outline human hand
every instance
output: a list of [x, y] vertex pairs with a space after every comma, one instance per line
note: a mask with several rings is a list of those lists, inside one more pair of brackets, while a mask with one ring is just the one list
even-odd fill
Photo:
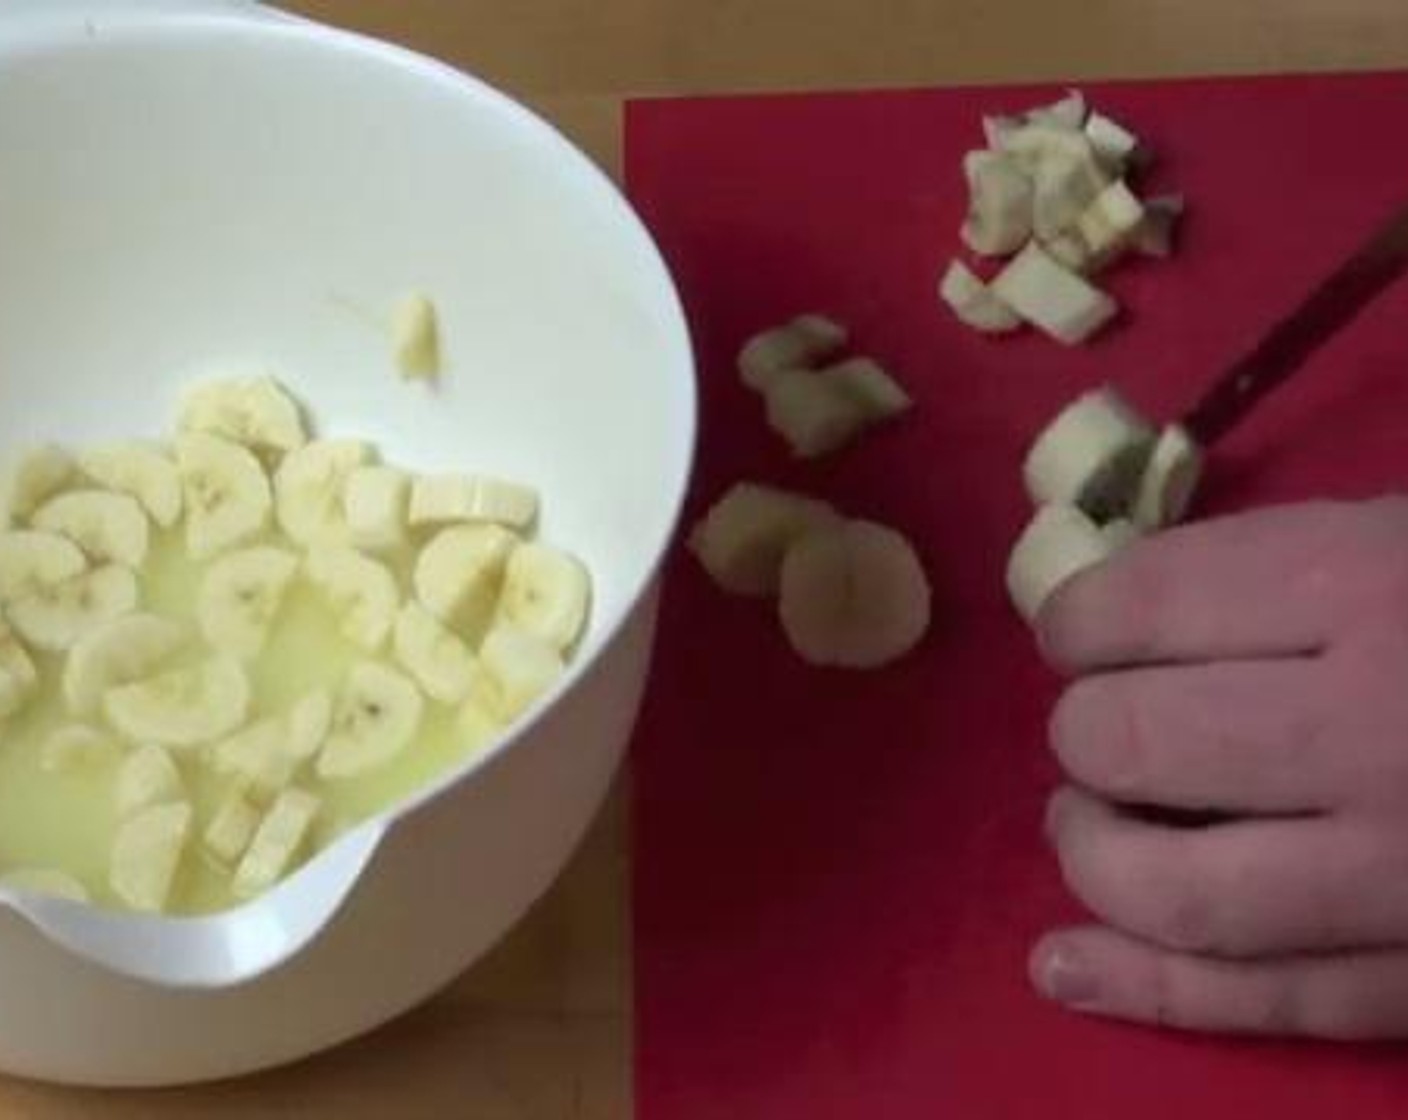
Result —
[[[1408, 1037], [1408, 497], [1290, 506], [1184, 526], [1139, 543], [1060, 589], [1039, 618], [1040, 641], [1051, 663], [1074, 677], [1051, 717], [1051, 742], [1069, 781], [1050, 802], [1047, 824], [1067, 885], [1101, 923], [1047, 934], [1031, 953], [1031, 972], [1039, 991], [1075, 1010], [1190, 1029], [1346, 1038]], [[1130, 804], [1227, 814], [1206, 827], [1175, 827], [1130, 810]]]

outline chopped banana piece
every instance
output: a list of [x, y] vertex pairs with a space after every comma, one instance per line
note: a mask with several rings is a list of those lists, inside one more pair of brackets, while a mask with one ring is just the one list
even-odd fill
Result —
[[265, 798], [274, 796], [291, 782], [306, 757], [298, 757], [288, 744], [289, 733], [286, 721], [270, 718], [257, 722], [220, 741], [209, 750], [210, 770], [219, 775], [236, 779], [252, 793]]
[[451, 475], [435, 475], [417, 478], [412, 486], [408, 519], [412, 526], [441, 525], [463, 522], [493, 522], [517, 529], [527, 528], [536, 518], [538, 510], [538, 495], [532, 488], [485, 476]]
[[73, 542], [59, 535], [32, 530], [10, 530], [0, 533], [0, 605], [7, 605], [63, 583], [84, 573], [89, 566], [82, 552]]
[[432, 699], [447, 705], [461, 704], [472, 691], [478, 667], [474, 656], [465, 642], [418, 602], [410, 602], [402, 608], [395, 626], [393, 644], [396, 659]]
[[121, 746], [109, 735], [86, 724], [70, 724], [55, 729], [44, 741], [40, 750], [40, 769], [48, 773], [71, 773], [109, 762], [118, 756]]
[[1154, 445], [1154, 432], [1144, 420], [1113, 388], [1105, 387], [1082, 395], [1068, 406], [1037, 436], [1022, 467], [1027, 491], [1036, 504], [1077, 505], [1099, 522], [1128, 514], [1133, 506], [1142, 475]]
[[89, 902], [90, 895], [83, 883], [73, 876], [61, 870], [50, 868], [33, 867], [13, 869], [0, 875], [0, 887], [20, 893], [61, 899], [73, 902]]
[[295, 450], [308, 442], [299, 406], [274, 377], [260, 376], [211, 380], [195, 384], [183, 394], [178, 421], [179, 431], [212, 435], [263, 454], [280, 454]]
[[119, 827], [113, 845], [110, 865], [109, 882], [115, 894], [134, 910], [156, 913], [166, 908], [191, 826], [193, 813], [189, 803], [172, 802], [151, 806], [135, 814]]
[[141, 505], [132, 496], [99, 490], [73, 490], [52, 499], [35, 511], [30, 523], [36, 529], [61, 535], [71, 540], [95, 563], [118, 563], [134, 569], [141, 567], [146, 558], [150, 539], [148, 519]]
[[993, 293], [1022, 317], [1064, 344], [1077, 345], [1087, 340], [1114, 317], [1118, 309], [1113, 300], [1075, 273], [1057, 263], [1035, 241], [1026, 247], [991, 284]]
[[903, 387], [874, 359], [864, 356], [856, 356], [819, 370], [816, 377], [847, 394], [866, 412], [871, 423], [879, 423], [899, 417], [913, 408], [913, 400]]
[[226, 554], [218, 559], [207, 569], [198, 593], [197, 616], [202, 634], [212, 648], [250, 661], [263, 651], [299, 565], [298, 557], [291, 552], [271, 546], [260, 546]]
[[325, 689], [316, 689], [305, 696], [293, 706], [287, 716], [284, 744], [288, 754], [300, 763], [314, 757], [321, 749], [331, 729], [333, 702], [331, 694]]
[[349, 548], [310, 552], [305, 565], [308, 580], [321, 595], [338, 621], [340, 632], [365, 652], [374, 653], [383, 648], [390, 634], [403, 597], [395, 576], [388, 566]]
[[403, 545], [407, 541], [408, 511], [411, 489], [411, 476], [405, 472], [388, 466], [363, 466], [355, 469], [348, 475], [344, 496], [344, 513], [353, 547], [374, 552], [391, 551]]
[[915, 647], [930, 626], [932, 592], [922, 564], [910, 542], [893, 529], [866, 521], [847, 521], [806, 534], [788, 549], [781, 570], [779, 612], [783, 629], [794, 651], [810, 664], [871, 670], [899, 659]]
[[819, 458], [843, 449], [871, 424], [866, 410], [849, 393], [840, 391], [810, 370], [790, 370], [778, 374], [770, 383], [765, 397], [767, 422], [784, 439], [795, 456], [806, 459]]
[[130, 569], [116, 565], [108, 565], [43, 588], [9, 604], [10, 623], [30, 645], [48, 652], [62, 653], [69, 650], [86, 635], [104, 624], [134, 611], [139, 603], [139, 590], [136, 577]]
[[11, 528], [23, 524], [38, 507], [68, 486], [75, 474], [75, 466], [70, 454], [60, 447], [50, 444], [32, 448], [22, 452], [0, 475], [0, 529]]
[[1140, 150], [1139, 139], [1120, 123], [1097, 111], [1091, 113], [1084, 126], [1084, 132], [1091, 143], [1100, 162], [1115, 175], [1122, 175], [1129, 166], [1135, 162]]
[[1074, 575], [1105, 560], [1121, 547], [1078, 507], [1069, 505], [1047, 505], [1040, 507], [1018, 541], [1009, 558], [1006, 575], [1007, 588], [1014, 605], [1026, 620], [1033, 622], [1050, 596]]
[[1037, 107], [1027, 111], [1023, 118], [1027, 123], [1052, 126], [1063, 129], [1074, 131], [1080, 130], [1087, 121], [1087, 117], [1090, 111], [1085, 97], [1081, 91], [1072, 90], [1059, 100], [1051, 104]]
[[30, 654], [21, 641], [0, 618], [0, 721], [13, 716], [27, 704], [38, 688], [39, 682], [38, 670]]
[[174, 669], [141, 681], [111, 689], [105, 695], [103, 705], [107, 720], [122, 734], [133, 741], [153, 743], [173, 748], [189, 748], [211, 743], [233, 732], [247, 717], [251, 700], [250, 682], [240, 661], [228, 655], [217, 655], [201, 664]]
[[443, 530], [423, 548], [416, 562], [413, 579], [417, 600], [443, 622], [460, 631], [472, 631], [482, 626], [492, 614], [497, 601], [509, 557], [520, 540], [514, 533], [494, 523], [457, 526]]
[[112, 688], [152, 675], [167, 661], [190, 643], [189, 627], [152, 614], [133, 613], [95, 628], [73, 645], [65, 663], [62, 686], [65, 702], [71, 714], [81, 718], [95, 717], [101, 710], [104, 695]]
[[550, 642], [508, 623], [498, 623], [486, 636], [480, 650], [481, 663], [493, 692], [496, 712], [506, 723], [515, 719], [551, 688], [563, 671], [564, 665], [560, 652]]
[[440, 334], [436, 309], [431, 300], [421, 293], [411, 293], [401, 299], [393, 310], [392, 329], [396, 363], [402, 377], [408, 380], [435, 380], [441, 372]]
[[963, 323], [983, 333], [1002, 334], [1018, 330], [1024, 321], [1012, 309], [996, 296], [986, 284], [961, 261], [953, 259], [940, 282], [940, 297]]
[[1011, 157], [1001, 152], [973, 151], [964, 156], [964, 172], [969, 191], [968, 216], [961, 229], [961, 238], [974, 252], [988, 256], [1009, 254], [1016, 251], [1031, 237], [1033, 228], [1034, 185], [1030, 175]]
[[1176, 231], [1185, 208], [1184, 198], [1179, 195], [1153, 197], [1145, 203], [1145, 219], [1134, 241], [1134, 248], [1143, 255], [1156, 258], [1166, 258], [1172, 255]]
[[1082, 241], [1089, 249], [1094, 260], [1101, 263], [1109, 261], [1133, 244], [1145, 222], [1145, 208], [1123, 182], [1115, 182], [1105, 189], [1079, 218], [1077, 228]]
[[1094, 270], [1096, 263], [1095, 254], [1076, 228], [1044, 241], [1043, 246], [1048, 255], [1060, 265], [1077, 274], [1087, 274]]
[[152, 805], [183, 800], [185, 796], [184, 783], [180, 772], [169, 753], [160, 747], [149, 745], [137, 749], [123, 762], [118, 774], [115, 790], [115, 804], [119, 818], [126, 818]]
[[243, 788], [237, 787], [230, 790], [222, 800], [203, 835], [203, 848], [221, 864], [228, 867], [236, 864], [247, 850], [261, 822], [261, 811], [248, 797]]
[[282, 793], [261, 822], [235, 872], [231, 885], [232, 893], [239, 898], [251, 898], [272, 886], [284, 876], [305, 841], [318, 813], [321, 803], [319, 798], [303, 790], [289, 789]]
[[364, 662], [353, 667], [347, 675], [335, 709], [332, 727], [317, 761], [317, 774], [326, 779], [349, 778], [379, 768], [392, 760], [412, 742], [421, 724], [424, 708], [423, 695], [412, 681], [397, 671], [373, 662]]
[[846, 328], [833, 320], [817, 314], [804, 314], [781, 326], [764, 331], [748, 340], [740, 352], [738, 366], [741, 378], [747, 386], [759, 392], [766, 392], [771, 381], [784, 370], [812, 367], [832, 357], [845, 345], [848, 335]]
[[344, 502], [346, 488], [351, 475], [371, 458], [371, 449], [360, 440], [317, 440], [287, 455], [280, 465], [274, 480], [275, 504], [278, 524], [292, 540], [308, 548], [328, 548], [348, 545], [351, 535], [346, 516]]
[[247, 447], [219, 436], [194, 431], [177, 437], [176, 458], [184, 494], [187, 548], [194, 559], [206, 559], [244, 543], [263, 532], [269, 522], [272, 500], [269, 480], [260, 461]]
[[585, 628], [591, 601], [591, 580], [586, 567], [575, 557], [564, 551], [536, 542], [525, 542], [514, 549], [507, 562], [499, 608], [500, 616], [521, 629], [545, 640], [564, 653], [574, 647]]
[[175, 462], [157, 446], [138, 441], [133, 441], [95, 448], [80, 454], [79, 463], [84, 474], [104, 488], [132, 496], [157, 525], [163, 528], [172, 528], [181, 517], [184, 502], [180, 476]]
[[1091, 152], [1053, 152], [1039, 163], [1034, 173], [1034, 185], [1032, 228], [1037, 238], [1043, 240], [1054, 238], [1074, 227], [1079, 219], [1109, 185], [1109, 181]]
[[1133, 521], [1143, 530], [1155, 530], [1169, 526], [1183, 519], [1192, 501], [1202, 473], [1203, 453], [1186, 429], [1179, 425], [1170, 425], [1161, 433], [1144, 468], [1133, 505]]
[[726, 591], [739, 595], [768, 596], [777, 592], [783, 558], [789, 546], [806, 533], [841, 520], [837, 511], [827, 503], [763, 485], [746, 482], [736, 484], [712, 506], [690, 534], [687, 545], [715, 582]]

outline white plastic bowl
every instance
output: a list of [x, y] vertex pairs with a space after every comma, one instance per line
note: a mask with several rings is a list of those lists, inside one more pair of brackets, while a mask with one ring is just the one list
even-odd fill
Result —
[[[166, 1084], [230, 1075], [288, 1061], [363, 1032], [432, 994], [488, 949], [550, 885], [601, 804], [628, 740], [648, 668], [657, 565], [674, 527], [692, 462], [696, 401], [687, 333], [671, 281], [647, 235], [607, 179], [547, 125], [481, 83], [421, 56], [249, 4], [3, 0], [0, 32], [0, 449], [38, 440], [84, 441], [161, 432], [181, 384], [204, 370], [247, 361], [273, 368], [309, 403], [325, 429], [372, 438], [390, 458], [416, 466], [481, 468], [535, 484], [545, 497], [544, 534], [583, 555], [596, 577], [592, 630], [569, 678], [514, 738], [414, 802], [340, 843], [267, 898], [197, 927], [162, 919], [94, 917], [88, 908], [0, 899], [0, 1070], [39, 1078], [91, 1084]], [[384, 314], [409, 289], [431, 292], [441, 312], [448, 364], [441, 388], [431, 392], [399, 382], [391, 368]]]

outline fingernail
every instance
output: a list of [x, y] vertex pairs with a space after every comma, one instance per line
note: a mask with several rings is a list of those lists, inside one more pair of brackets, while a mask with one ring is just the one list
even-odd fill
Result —
[[1033, 978], [1038, 990], [1050, 1000], [1070, 1007], [1085, 1007], [1094, 1004], [1098, 996], [1098, 982], [1094, 972], [1078, 950], [1058, 939], [1044, 943], [1036, 950], [1033, 972]]

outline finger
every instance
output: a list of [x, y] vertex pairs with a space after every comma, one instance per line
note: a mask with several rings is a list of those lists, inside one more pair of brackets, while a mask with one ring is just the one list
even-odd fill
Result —
[[1102, 565], [1075, 576], [1052, 599], [1037, 621], [1042, 645], [1055, 666], [1074, 672], [1124, 665], [1295, 655], [1323, 649], [1340, 627], [1405, 601], [1402, 556], [1408, 541], [1408, 501], [1396, 498], [1360, 503], [1312, 503], [1274, 508], [1182, 526], [1137, 542]]
[[1331, 817], [1245, 820], [1199, 829], [1168, 828], [1124, 815], [1100, 799], [1069, 788], [1058, 793], [1050, 806], [1048, 824], [1066, 882], [1076, 897], [1107, 924], [1170, 949], [1235, 957], [1374, 946], [1408, 941], [1408, 890], [1403, 845], [1370, 821], [1350, 824]]
[[1064, 769], [1075, 782], [1113, 800], [1181, 808], [1284, 813], [1328, 809], [1350, 782], [1350, 758], [1335, 747], [1339, 707], [1325, 691], [1335, 678], [1317, 657], [1274, 661], [1228, 662], [1131, 670], [1082, 678], [1069, 686], [1051, 713], [1050, 741]]
[[1105, 928], [1085, 927], [1049, 934], [1032, 951], [1029, 967], [1033, 983], [1043, 995], [1071, 1009], [1141, 1023], [1208, 1032], [1297, 1036], [1342, 1040], [1408, 1038], [1408, 953], [1397, 951], [1236, 962], [1173, 953]]

